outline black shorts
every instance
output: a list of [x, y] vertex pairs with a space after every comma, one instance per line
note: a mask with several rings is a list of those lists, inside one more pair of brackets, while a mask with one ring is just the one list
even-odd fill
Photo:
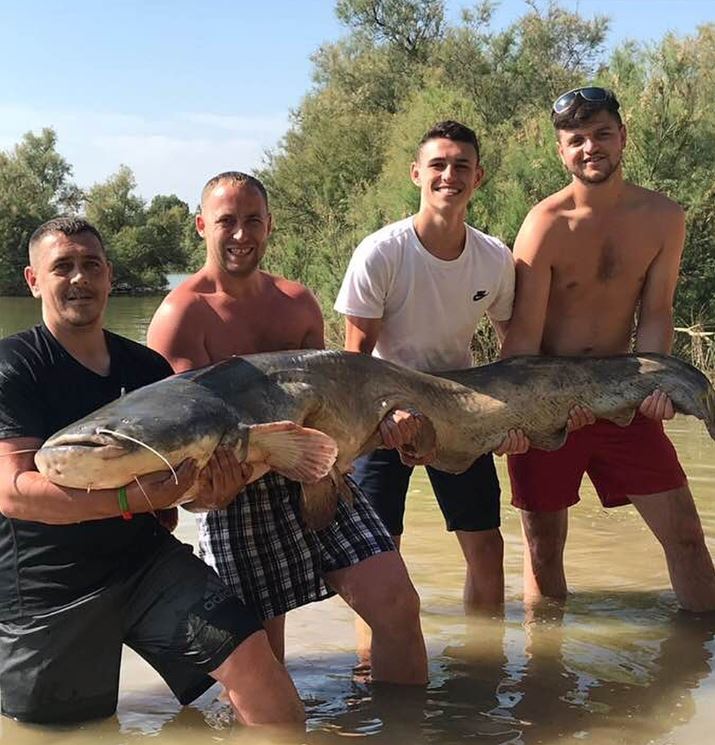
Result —
[[263, 627], [256, 614], [231, 593], [211, 569], [175, 538], [169, 536], [142, 569], [123, 581], [72, 604], [44, 613], [0, 623], [0, 682], [3, 715], [34, 723], [65, 723], [110, 716], [116, 710], [122, 643], [132, 647], [162, 676], [182, 704], [191, 702], [216, 682], [206, 674], [218, 668], [241, 642]]
[[[426, 469], [448, 530], [479, 531], [494, 529], [500, 527], [500, 488], [492, 456], [490, 452], [478, 458], [467, 471], [460, 474], [449, 474], [430, 467]], [[352, 476], [375, 509], [392, 536], [401, 535], [404, 528], [403, 521], [406, 497], [412, 468], [403, 464], [397, 450], [379, 449], [372, 453], [356, 460]]]

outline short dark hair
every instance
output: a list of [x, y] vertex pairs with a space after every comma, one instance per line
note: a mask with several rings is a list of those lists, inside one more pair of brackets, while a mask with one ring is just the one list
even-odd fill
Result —
[[618, 125], [622, 126], [622, 120], [619, 111], [620, 105], [614, 94], [609, 90], [610, 95], [604, 101], [588, 101], [579, 95], [575, 96], [573, 103], [561, 113], [551, 112], [551, 117], [553, 125], [556, 130], [572, 130], [581, 127], [600, 112], [605, 111], [611, 114], [616, 120]]
[[228, 182], [235, 185], [240, 184], [249, 184], [259, 191], [263, 197], [268, 209], [268, 197], [267, 192], [262, 182], [257, 178], [251, 175], [238, 171], [227, 171], [216, 175], [207, 181], [202, 190], [201, 195], [201, 201], [202, 209], [206, 197], [220, 182]]
[[79, 235], [83, 233], [89, 233], [97, 238], [103, 253], [106, 255], [106, 249], [101, 235], [97, 229], [84, 218], [73, 216], [60, 216], [47, 221], [39, 226], [30, 237], [28, 249], [29, 256], [31, 262], [33, 252], [38, 243], [48, 234], [59, 233], [69, 237]]
[[476, 152], [478, 163], [480, 158], [480, 149], [478, 139], [474, 130], [459, 122], [452, 120], [445, 120], [437, 123], [426, 132], [418, 143], [417, 152], [418, 155], [423, 145], [430, 140], [441, 138], [448, 139], [454, 141], [467, 143], [472, 145]]

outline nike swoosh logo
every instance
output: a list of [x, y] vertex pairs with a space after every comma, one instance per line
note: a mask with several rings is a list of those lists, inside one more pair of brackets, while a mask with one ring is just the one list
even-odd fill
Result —
[[473, 301], [478, 301], [484, 298], [485, 297], [489, 294], [487, 290], [478, 290], [473, 296]]

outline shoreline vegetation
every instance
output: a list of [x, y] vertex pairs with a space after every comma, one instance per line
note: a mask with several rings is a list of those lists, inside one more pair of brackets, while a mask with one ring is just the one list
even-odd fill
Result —
[[[486, 179], [469, 208], [468, 222], [512, 245], [527, 210], [566, 183], [548, 114], [552, 100], [563, 91], [587, 82], [617, 89], [630, 136], [623, 167], [627, 179], [670, 196], [686, 210], [687, 234], [674, 315], [677, 330], [673, 352], [713, 374], [715, 364], [715, 23], [705, 24], [689, 37], [670, 34], [650, 44], [627, 41], [614, 48], [608, 46], [609, 20], [603, 15], [589, 18], [548, 1], [525, 4], [525, 13], [506, 28], [494, 26], [494, 2], [480, 2], [455, 20], [447, 20], [444, 0], [337, 0], [336, 13], [346, 31], [339, 40], [323, 44], [313, 55], [313, 84], [291, 116], [289, 130], [257, 171], [270, 196], [275, 228], [266, 258], [266, 269], [299, 280], [315, 292], [325, 312], [327, 338], [337, 346], [342, 338], [342, 321], [331, 308], [352, 250], [365, 235], [416, 210], [419, 197], [406, 175], [413, 156], [412, 145], [433, 122], [450, 117], [467, 122], [479, 133]], [[203, 263], [203, 248], [194, 229], [194, 211], [176, 195], [157, 195], [148, 203], [137, 195], [133, 172], [124, 164], [105, 181], [81, 190], [72, 180], [72, 167], [59, 152], [55, 132], [49, 128], [25, 134], [15, 147], [0, 154], [0, 295], [26, 295], [22, 274], [29, 236], [40, 223], [61, 213], [82, 213], [103, 233], [114, 268], [116, 294], [151, 294], [166, 291], [168, 273], [193, 271]], [[481, 326], [475, 335], [475, 356], [480, 362], [493, 359], [497, 345], [491, 330]]]

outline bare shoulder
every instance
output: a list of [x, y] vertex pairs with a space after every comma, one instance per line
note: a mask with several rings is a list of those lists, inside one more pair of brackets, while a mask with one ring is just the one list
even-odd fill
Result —
[[151, 347], [152, 338], [170, 329], [173, 330], [172, 335], [179, 328], [184, 332], [194, 326], [201, 326], [201, 320], [207, 311], [204, 295], [210, 290], [206, 286], [206, 280], [199, 272], [186, 280], [168, 293], [157, 309], [153, 317], [148, 330], [148, 340]]
[[168, 293], [156, 312], [162, 311], [162, 313], [182, 316], [195, 313], [205, 307], [205, 296], [217, 290], [212, 283], [200, 271], [187, 279]]
[[569, 216], [573, 209], [573, 200], [568, 187], [546, 198], [533, 207], [527, 215], [520, 229], [515, 246], [514, 253], [516, 257], [537, 253], [544, 254], [556, 249], [561, 234], [568, 226]]
[[283, 293], [292, 298], [298, 299], [312, 294], [306, 286], [297, 281], [286, 278], [278, 275], [274, 275], [266, 273], [265, 276], [267, 281], [271, 283], [275, 289]]
[[266, 274], [267, 281], [270, 282], [274, 289], [286, 299], [297, 307], [309, 311], [319, 310], [319, 305], [315, 296], [309, 288], [299, 282], [275, 275]]
[[662, 193], [629, 183], [627, 186], [627, 195], [629, 203], [636, 208], [642, 209], [651, 212], [662, 220], [671, 221], [676, 223], [681, 222], [684, 218], [684, 210], [682, 206]]
[[569, 186], [560, 191], [548, 196], [532, 208], [526, 218], [533, 229], [538, 228], [546, 233], [568, 221], [574, 210], [574, 199]]

